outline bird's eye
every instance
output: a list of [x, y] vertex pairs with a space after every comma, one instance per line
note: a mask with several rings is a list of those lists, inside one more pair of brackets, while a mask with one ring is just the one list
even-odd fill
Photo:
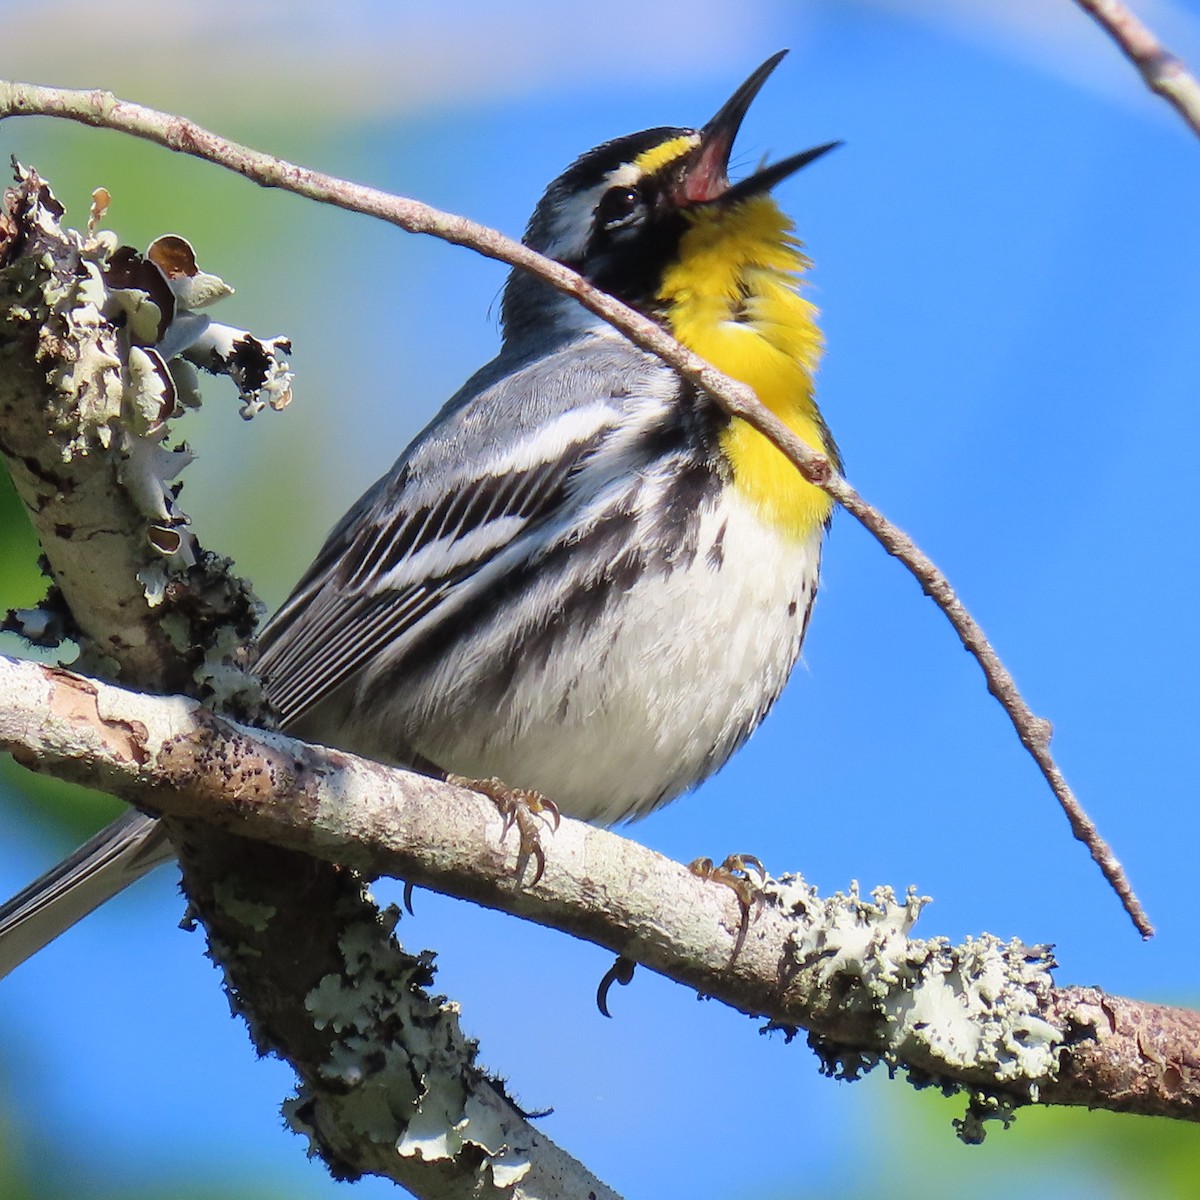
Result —
[[638, 212], [641, 202], [640, 194], [636, 189], [629, 187], [614, 187], [605, 192], [601, 198], [596, 210], [596, 220], [599, 226], [607, 231], [626, 223]]

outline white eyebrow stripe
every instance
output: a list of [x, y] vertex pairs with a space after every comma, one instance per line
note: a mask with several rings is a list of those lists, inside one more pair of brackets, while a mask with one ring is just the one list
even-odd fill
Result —
[[612, 170], [598, 184], [573, 196], [563, 197], [554, 218], [554, 223], [547, 237], [545, 253], [552, 257], [574, 260], [583, 254], [591, 234], [594, 212], [602, 196], [613, 187], [628, 187], [636, 185], [644, 174], [628, 162]]

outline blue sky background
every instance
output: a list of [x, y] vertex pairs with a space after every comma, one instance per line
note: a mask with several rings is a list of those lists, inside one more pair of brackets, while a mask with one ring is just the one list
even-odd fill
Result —
[[[1143, 945], [1081, 847], [951, 629], [909, 576], [843, 513], [835, 521], [805, 659], [766, 725], [716, 780], [628, 832], [675, 859], [753, 851], [776, 873], [797, 869], [822, 888], [914, 884], [935, 898], [917, 931], [956, 938], [980, 930], [1058, 945], [1059, 981], [1176, 1003], [1196, 999], [1197, 696], [1198, 286], [1200, 144], [1071, 4], [814, 0], [808, 3], [555, 5], [446, 3], [435, 21], [382, 3], [345, 5], [334, 21], [319, 4], [144, 3], [98, 18], [90, 6], [47, 2], [0, 49], [0, 75], [90, 86], [179, 111], [257, 146], [518, 232], [546, 182], [585, 148], [651, 124], [701, 124], [756, 64], [782, 45], [793, 48], [750, 113], [734, 161], [744, 167], [840, 137], [847, 145], [778, 189], [816, 263], [812, 282], [830, 347], [818, 389], [853, 482], [935, 557], [989, 633], [1037, 712], [1052, 719], [1061, 766], [1129, 871], [1160, 933]], [[182, 497], [205, 543], [229, 553], [277, 604], [337, 517], [495, 345], [500, 268], [464, 252], [269, 192], [129, 140], [38, 119], [0, 126], [0, 148], [40, 167], [81, 223], [94, 185], [114, 193], [108, 224], [137, 245], [169, 230], [190, 236], [203, 264], [239, 288], [219, 318], [294, 337], [298, 381], [293, 408], [244, 426], [220, 386], [184, 431], [200, 453]], [[610, 957], [593, 947], [423, 892], [401, 937], [440, 952], [440, 987], [462, 1002], [465, 1025], [526, 1107], [555, 1109], [544, 1128], [630, 1198], [865, 1195], [895, 1167], [898, 1124], [921, 1103], [885, 1081], [852, 1086], [819, 1079], [811, 1053], [646, 972], [612, 998], [613, 1022], [596, 1015], [593, 990]], [[0, 984], [0, 1113], [12, 1122], [14, 1152], [49, 1171], [43, 1195], [121, 1195], [162, 1178], [187, 1180], [198, 1195], [329, 1197], [340, 1193], [279, 1122], [289, 1071], [255, 1060], [195, 936], [175, 929], [183, 907], [162, 871]], [[933, 1138], [914, 1195], [1005, 1194], [995, 1164], [1031, 1145], [1037, 1113], [977, 1151]], [[67, 847], [39, 814], [9, 803], [0, 844], [0, 892], [13, 891]], [[1019, 1195], [1132, 1195], [1116, 1176], [1086, 1177], [1066, 1142]], [[1139, 6], [1176, 50], [1200, 67], [1200, 18], [1189, 4]], [[369, 1181], [356, 1196], [393, 1194]]]

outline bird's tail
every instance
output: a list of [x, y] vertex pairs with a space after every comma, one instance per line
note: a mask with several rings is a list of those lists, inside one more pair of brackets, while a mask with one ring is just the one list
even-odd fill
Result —
[[0, 907], [0, 978], [5, 975], [89, 913], [154, 868], [175, 856], [159, 821], [133, 809], [95, 835], [83, 845]]

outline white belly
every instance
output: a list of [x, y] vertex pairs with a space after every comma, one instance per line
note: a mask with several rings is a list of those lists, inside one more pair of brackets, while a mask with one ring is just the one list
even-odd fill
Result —
[[[786, 541], [762, 525], [744, 499], [730, 489], [720, 503], [701, 517], [697, 552], [688, 566], [643, 577], [584, 628], [573, 627], [556, 641], [552, 653], [522, 664], [498, 703], [479, 704], [469, 694], [416, 703], [427, 711], [440, 708], [441, 720], [407, 721], [414, 750], [435, 764], [467, 777], [498, 777], [509, 785], [536, 789], [555, 801], [566, 815], [606, 824], [641, 815], [701, 781], [720, 766], [756, 726], [780, 692], [798, 656], [818, 579], [821, 532], [802, 542]], [[451, 680], [470, 678], [470, 663], [451, 664], [427, 685], [454, 690]], [[386, 728], [400, 714], [393, 708], [380, 727]]]

